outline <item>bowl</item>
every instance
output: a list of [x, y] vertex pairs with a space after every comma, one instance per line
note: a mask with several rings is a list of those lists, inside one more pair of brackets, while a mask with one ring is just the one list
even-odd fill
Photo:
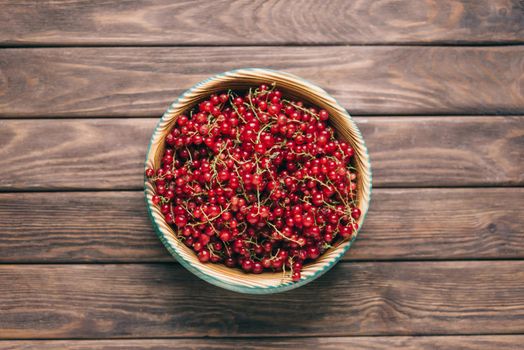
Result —
[[[330, 123], [336, 129], [337, 137], [345, 140], [355, 149], [354, 164], [358, 171], [358, 183], [357, 202], [362, 214], [357, 223], [361, 228], [369, 206], [371, 191], [371, 171], [368, 153], [360, 131], [346, 110], [335, 101], [326, 91], [303, 79], [288, 73], [266, 69], [254, 68], [247, 68], [230, 71], [216, 75], [197, 84], [182, 94], [175, 102], [171, 104], [158, 123], [152, 135], [146, 157], [145, 168], [158, 169], [165, 146], [165, 137], [171, 130], [178, 116], [187, 112], [210, 95], [217, 92], [230, 90], [242, 90], [249, 87], [254, 87], [264, 83], [276, 83], [277, 88], [285, 95], [307, 102], [327, 110], [330, 115]], [[145, 193], [148, 211], [158, 237], [178, 262], [198, 277], [214, 285], [236, 292], [254, 294], [264, 294], [282, 292], [302, 286], [314, 280], [330, 269], [340, 260], [350, 247], [357, 235], [358, 231], [349, 239], [341, 242], [328, 250], [316, 260], [303, 266], [301, 281], [293, 282], [281, 272], [265, 272], [261, 274], [247, 274], [238, 269], [229, 268], [221, 264], [201, 263], [194, 252], [180, 241], [161, 213], [159, 207], [153, 204], [154, 187], [145, 177]]]

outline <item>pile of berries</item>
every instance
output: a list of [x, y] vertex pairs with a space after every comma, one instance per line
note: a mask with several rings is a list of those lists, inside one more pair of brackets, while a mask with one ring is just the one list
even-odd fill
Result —
[[146, 169], [146, 175], [155, 186], [155, 194], [152, 199], [182, 241], [195, 252], [201, 262], [221, 263], [232, 268], [237, 267], [246, 272], [257, 274], [267, 271], [282, 271], [296, 281], [300, 280], [303, 265], [318, 258], [325, 250], [355, 234], [361, 212], [356, 203], [357, 174], [352, 161], [354, 151], [347, 142], [336, 139], [327, 111], [288, 99], [273, 85], [263, 85], [240, 94], [231, 91], [212, 95], [186, 114], [178, 116], [174, 127], [165, 139], [165, 149], [159, 169]]

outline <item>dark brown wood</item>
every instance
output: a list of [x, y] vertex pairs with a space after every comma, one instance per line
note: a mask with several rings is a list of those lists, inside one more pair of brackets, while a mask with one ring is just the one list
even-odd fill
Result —
[[517, 117], [434, 117], [430, 118], [356, 118], [369, 149], [373, 174], [373, 183], [377, 186], [450, 186], [479, 185], [522, 185], [524, 180], [524, 119]]
[[477, 1], [459, 0], [445, 1], [429, 0], [413, 2], [405, 0], [399, 1], [334, 1], [326, 2], [321, 0], [292, 2], [284, 1], [202, 1], [192, 2], [154, 1], [124, 1], [115, 6], [112, 2], [76, 0], [45, 3], [35, 0], [22, 2], [11, 0], [0, 3], [0, 42], [4, 45], [85, 45], [204, 44], [208, 45], [235, 44], [304, 44], [353, 43], [360, 44], [383, 43], [485, 43], [502, 42], [511, 43], [524, 41], [524, 8], [519, 0], [487, 0]]
[[[415, 117], [397, 118], [375, 117], [358, 117], [357, 121], [369, 148], [373, 172], [373, 184], [378, 187], [391, 186], [454, 186], [485, 185], [522, 185], [524, 181], [522, 169], [524, 165], [524, 117]], [[69, 120], [0, 120], [0, 185], [0, 190], [57, 189], [143, 189], [143, 164], [149, 139], [158, 119], [115, 119]]]
[[[478, 189], [374, 189], [372, 203], [368, 217], [357, 241], [346, 256], [344, 260], [445, 259], [467, 259], [484, 258], [495, 259], [524, 258], [524, 217], [520, 214], [524, 203], [524, 188], [486, 188]], [[0, 225], [3, 229], [0, 235], [0, 263], [50, 262], [151, 262], [174, 261], [154, 234], [146, 212], [142, 192], [69, 192], [65, 193], [0, 193]]]
[[[0, 0], [0, 75], [0, 349], [319, 349], [521, 349], [524, 341], [524, 91], [524, 3], [520, 0], [434, 0], [320, 1], [153, 1], [57, 0], [52, 2]], [[368, 145], [373, 167], [374, 190], [370, 213], [355, 245], [334, 269], [310, 285], [280, 295], [252, 296], [225, 291], [199, 280], [174, 261], [153, 233], [142, 194], [143, 166], [147, 144], [159, 116], [181, 92], [213, 74], [240, 67], [267, 67], [297, 74], [325, 88], [355, 116]]]
[[524, 189], [479, 188], [476, 189], [373, 189], [371, 206], [360, 236], [346, 256], [346, 259], [453, 259], [486, 258], [500, 259], [509, 258], [524, 258], [524, 220], [518, 212], [524, 205]]
[[524, 76], [524, 46], [494, 47], [365, 47], [226, 47], [130, 48], [88, 48], [8, 49], [0, 51], [0, 65], [3, 73], [0, 88], [0, 116], [8, 117], [135, 116], [159, 116], [180, 93], [203, 79], [226, 70], [242, 67], [267, 67], [291, 72], [316, 83], [328, 91], [353, 114], [524, 114], [524, 93], [521, 87]]
[[307, 286], [284, 294], [254, 296], [229, 292], [201, 281], [180, 266], [171, 264], [67, 265], [0, 265], [0, 338], [66, 338], [226, 336], [292, 336], [297, 335], [320, 336], [463, 334], [512, 334], [524, 332], [524, 261], [484, 261], [480, 262], [425, 262], [341, 263], [323, 277]]
[[458, 336], [408, 337], [404, 336], [388, 337], [333, 337], [311, 338], [275, 338], [271, 339], [257, 338], [215, 339], [166, 339], [108, 340], [84, 340], [0, 341], [0, 347], [5, 350], [28, 350], [32, 349], [49, 350], [61, 349], [66, 350], [114, 350], [118, 349], [139, 350], [177, 350], [186, 349], [226, 350], [242, 348], [246, 350], [289, 349], [318, 349], [335, 350], [339, 349], [350, 350], [354, 349], [381, 350], [399, 349], [408, 350], [458, 349], [463, 350], [518, 350], [524, 342], [524, 335], [498, 335], [494, 336]]
[[143, 169], [148, 142], [158, 120], [150, 119], [135, 120], [131, 119], [120, 119], [112, 121], [107, 119], [95, 119], [93, 120], [0, 120], [0, 160], [0, 189], [8, 190], [19, 189], [60, 189], [75, 188], [108, 189], [143, 188]]

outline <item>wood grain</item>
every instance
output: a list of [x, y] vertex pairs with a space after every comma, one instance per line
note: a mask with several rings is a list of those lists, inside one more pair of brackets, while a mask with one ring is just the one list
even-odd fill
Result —
[[[378, 117], [367, 118], [359, 117], [357, 121], [370, 152], [374, 187], [441, 186], [524, 185], [524, 117], [398, 117], [394, 118]], [[156, 119], [77, 119], [51, 120], [0, 120], [0, 190], [97, 189], [142, 189], [144, 160], [148, 142], [156, 123]]]
[[143, 188], [143, 171], [146, 149], [157, 120], [151, 119], [134, 120], [130, 119], [121, 119], [112, 121], [107, 119], [75, 120], [54, 120], [29, 120], [25, 121], [9, 120], [0, 121], [0, 142], [3, 146], [0, 150], [0, 168], [0, 187], [7, 190], [24, 189], [69, 189], [73, 188], [92, 189], [121, 189], [130, 188], [139, 189]]
[[[524, 3], [519, 0], [421, 0], [415, 5], [408, 0], [304, 1], [155, 1], [57, 0], [53, 2], [0, 0], [0, 81], [0, 303], [0, 349], [274, 349], [521, 349], [524, 339], [524, 186], [524, 164]], [[355, 245], [333, 270], [310, 285], [288, 293], [268, 296], [239, 295], [204, 283], [177, 264], [154, 235], [141, 193], [146, 146], [158, 117], [181, 92], [210, 75], [240, 67], [265, 67], [292, 72], [322, 86], [355, 116], [367, 142], [372, 160], [375, 188], [369, 216]]]
[[518, 350], [524, 342], [524, 335], [499, 335], [495, 336], [437, 336], [429, 337], [425, 336], [415, 337], [404, 336], [386, 337], [333, 337], [311, 338], [280, 338], [276, 339], [252, 338], [222, 339], [149, 339], [126, 340], [122, 339], [116, 340], [70, 340], [14, 341], [0, 341], [0, 347], [5, 350], [27, 350], [31, 349], [48, 350], [62, 349], [67, 350], [114, 350], [118, 349], [139, 350], [186, 350], [195, 349], [218, 350], [243, 349], [247, 350], [288, 349], [318, 349], [335, 350], [339, 349], [350, 350], [364, 349], [371, 350], [388, 350], [392, 349], [413, 350], [451, 349], [460, 350]]
[[478, 185], [521, 185], [524, 181], [524, 119], [517, 117], [451, 117], [447, 118], [433, 117], [431, 118], [358, 118], [357, 122], [369, 149], [373, 174], [373, 185], [378, 186], [451, 186]]
[[[487, 188], [479, 189], [374, 189], [370, 211], [365, 224], [356, 242], [344, 259], [356, 261], [361, 260], [429, 259], [435, 260], [452, 259], [501, 259], [524, 258], [524, 218], [521, 214], [521, 209], [524, 205], [524, 188]], [[0, 257], [1, 263], [98, 262], [158, 262], [173, 261], [154, 233], [146, 212], [142, 192], [68, 192], [64, 193], [0, 193]]]
[[195, 2], [179, 1], [120, 1], [117, 7], [111, 2], [101, 0], [93, 1], [80, 0], [45, 3], [35, 0], [23, 2], [13, 0], [1, 2], [0, 21], [0, 42], [4, 45], [161, 45], [191, 44], [202, 45], [259, 44], [302, 44], [451, 43], [486, 43], [499, 42], [512, 43], [524, 41], [524, 11], [522, 3], [517, 0], [485, 0], [479, 1], [457, 0], [447, 1], [427, 0], [414, 3], [406, 0], [396, 1], [298, 1], [294, 2], [282, 1], [199, 1]]
[[490, 47], [322, 47], [246, 47], [104, 48], [5, 49], [0, 51], [0, 116], [6, 117], [137, 116], [160, 116], [174, 99], [183, 91], [203, 79], [226, 70], [243, 67], [262, 67], [278, 69], [294, 73], [323, 87], [353, 114], [361, 115], [444, 114], [524, 114], [524, 46]]
[[287, 293], [258, 296], [237, 294], [206, 284], [179, 266], [171, 264], [67, 265], [0, 265], [0, 338], [70, 338], [226, 336], [291, 336], [295, 335], [324, 336], [462, 334], [511, 334], [524, 332], [524, 261], [430, 262], [342, 263], [311, 285]]

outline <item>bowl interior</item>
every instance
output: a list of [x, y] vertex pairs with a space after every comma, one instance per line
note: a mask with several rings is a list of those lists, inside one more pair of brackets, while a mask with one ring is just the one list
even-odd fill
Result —
[[[186, 113], [198, 103], [204, 100], [212, 93], [230, 90], [244, 90], [255, 87], [263, 83], [275, 83], [285, 96], [301, 100], [327, 110], [330, 115], [330, 122], [337, 132], [337, 136], [347, 141], [355, 150], [355, 166], [358, 172], [357, 182], [358, 184], [357, 201], [362, 214], [357, 223], [361, 227], [368, 209], [371, 191], [371, 172], [367, 150], [359, 130], [345, 109], [340, 106], [331, 96], [317, 86], [291, 74], [263, 69], [242, 69], [221, 74], [199, 83], [179, 97], [165, 112], [153, 134], [146, 160], [146, 167], [159, 168], [165, 146], [164, 137], [171, 131], [178, 115]], [[175, 232], [165, 221], [157, 206], [152, 204], [151, 199], [155, 188], [146, 179], [145, 190], [149, 212], [159, 237], [171, 253], [183, 265], [202, 279], [221, 287], [239, 292], [258, 294], [278, 292], [298, 287], [318, 277], [336, 263], [348, 249], [357, 234], [353, 235], [351, 240], [346, 240], [331, 248], [315, 261], [305, 265], [302, 271], [302, 279], [298, 282], [292, 282], [290, 277], [281, 272], [275, 273], [267, 272], [257, 275], [244, 273], [238, 269], [232, 269], [219, 264], [204, 264], [199, 261], [194, 252], [177, 239]]]

